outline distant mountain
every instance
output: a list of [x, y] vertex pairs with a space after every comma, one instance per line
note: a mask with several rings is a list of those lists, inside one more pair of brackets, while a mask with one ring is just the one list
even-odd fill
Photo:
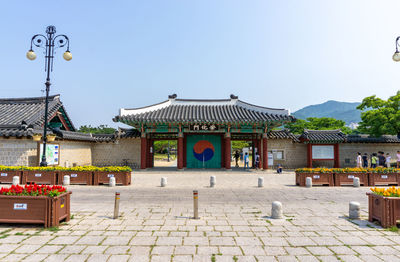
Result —
[[305, 119], [309, 117], [329, 117], [345, 121], [347, 125], [351, 123], [357, 123], [361, 121], [361, 111], [355, 108], [361, 103], [357, 102], [341, 102], [331, 100], [321, 104], [307, 106], [293, 113], [294, 117], [301, 119]]

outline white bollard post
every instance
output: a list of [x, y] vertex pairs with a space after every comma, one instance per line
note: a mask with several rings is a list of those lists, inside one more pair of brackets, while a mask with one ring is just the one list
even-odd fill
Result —
[[312, 186], [312, 178], [310, 177], [306, 177], [306, 186], [307, 188], [311, 188]]
[[162, 177], [161, 180], [161, 187], [165, 187], [167, 184], [167, 177]]
[[20, 178], [18, 177], [20, 176], [15, 176], [14, 175], [12, 184], [15, 185], [19, 185]]
[[358, 219], [356, 220], [360, 219], [360, 203], [358, 202], [353, 201], [349, 203], [349, 218], [352, 219]]
[[116, 181], [115, 177], [110, 177], [109, 184], [110, 187], [115, 187], [116, 185]]
[[210, 176], [210, 187], [214, 187], [216, 184], [216, 177], [214, 176]]
[[283, 218], [282, 203], [278, 201], [276, 201], [272, 202], [271, 218], [272, 217], [274, 219], [281, 219]]
[[258, 180], [258, 187], [263, 187], [264, 182], [264, 178], [263, 177], [259, 177]]
[[70, 185], [70, 176], [66, 175], [63, 177], [63, 185], [66, 186]]
[[354, 177], [353, 180], [353, 186], [356, 187], [360, 187], [360, 181], [359, 177]]

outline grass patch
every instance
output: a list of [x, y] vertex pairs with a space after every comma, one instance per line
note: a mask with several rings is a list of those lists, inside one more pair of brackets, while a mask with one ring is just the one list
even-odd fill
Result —
[[0, 235], [5, 234], [11, 231], [12, 231], [12, 229], [8, 229], [6, 230], [5, 230], [1, 232], [0, 231]]
[[18, 232], [14, 234], [20, 236], [23, 235], [25, 234], [21, 232]]
[[47, 231], [56, 232], [60, 231], [59, 227], [49, 227], [51, 228], [46, 228]]
[[391, 227], [386, 229], [387, 231], [394, 232], [399, 232], [399, 228], [397, 226], [393, 226]]
[[289, 218], [285, 220], [288, 221], [289, 221], [289, 222], [293, 220], [293, 218]]
[[235, 256], [233, 256], [233, 261], [236, 262], [238, 261], [238, 258]]
[[216, 262], [216, 259], [215, 254], [212, 254], [211, 258], [211, 262]]
[[70, 219], [74, 219], [74, 215], [73, 213], [70, 217]]
[[0, 235], [0, 239], [3, 239], [9, 236], [9, 234], [2, 234], [4, 235]]

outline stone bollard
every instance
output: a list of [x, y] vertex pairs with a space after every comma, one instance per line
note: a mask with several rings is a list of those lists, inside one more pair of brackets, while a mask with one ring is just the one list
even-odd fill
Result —
[[63, 177], [63, 185], [65, 186], [69, 186], [70, 184], [70, 176], [66, 175]]
[[216, 177], [214, 176], [210, 176], [210, 187], [214, 187], [216, 184]]
[[20, 178], [18, 177], [20, 176], [15, 176], [14, 175], [12, 184], [15, 185], [19, 185]]
[[258, 187], [263, 187], [264, 179], [263, 177], [259, 177], [258, 180]]
[[360, 181], [359, 177], [354, 177], [353, 180], [353, 186], [356, 187], [360, 187]]
[[306, 177], [306, 186], [307, 188], [311, 188], [312, 186], [312, 178], [310, 177]]
[[110, 177], [109, 184], [110, 187], [112, 187], [116, 186], [116, 181], [115, 177]]
[[349, 203], [349, 218], [352, 219], [360, 219], [360, 203], [358, 202], [353, 201]]
[[167, 177], [162, 177], [161, 180], [161, 187], [165, 187], [167, 184]]
[[272, 203], [271, 218], [276, 219], [281, 219], [283, 218], [282, 203], [278, 201], [275, 201]]

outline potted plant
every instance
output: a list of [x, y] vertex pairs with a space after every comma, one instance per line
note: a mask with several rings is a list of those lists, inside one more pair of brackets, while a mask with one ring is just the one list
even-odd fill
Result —
[[13, 182], [13, 178], [14, 176], [18, 176], [21, 181], [21, 172], [18, 167], [8, 166], [0, 166], [0, 183], [11, 183]]
[[56, 135], [52, 134], [48, 134], [47, 137], [47, 141], [50, 142], [54, 142], [56, 138]]
[[303, 186], [305, 186], [305, 182], [307, 177], [311, 177], [313, 185], [323, 185], [334, 186], [334, 184], [333, 173], [331, 169], [325, 168], [300, 168], [295, 170], [296, 174], [296, 185]]
[[41, 184], [45, 184], [56, 185], [57, 183], [56, 167], [22, 167], [23, 172], [22, 173], [22, 184], [34, 183]]
[[128, 185], [131, 184], [131, 175], [132, 169], [129, 167], [125, 166], [121, 167], [117, 166], [111, 166], [109, 167], [97, 167], [94, 172], [94, 185], [104, 184], [108, 184], [110, 179], [110, 177], [115, 177], [116, 181], [116, 184]]
[[394, 226], [397, 226], [397, 221], [400, 220], [400, 188], [395, 188], [394, 186], [387, 189], [383, 188], [371, 188], [371, 192], [367, 192], [368, 199], [368, 203], [369, 221], [372, 222], [376, 220], [380, 222], [382, 227], [386, 228]]
[[32, 184], [23, 186], [17, 185], [13, 185], [8, 188], [0, 188], [0, 223], [17, 223], [42, 224], [46, 227], [58, 226], [61, 221], [69, 221], [70, 217], [70, 196], [71, 192], [67, 192], [64, 187], [56, 185], [53, 186]]
[[336, 186], [349, 185], [353, 185], [353, 181], [355, 177], [358, 177], [360, 181], [360, 185], [364, 186], [368, 186], [369, 185], [369, 181], [368, 170], [364, 168], [335, 168], [331, 170], [334, 174], [335, 187]]
[[40, 141], [42, 137], [42, 135], [37, 133], [35, 134], [33, 134], [32, 137], [34, 141]]
[[399, 173], [400, 169], [394, 168], [387, 168], [379, 167], [377, 168], [372, 168], [368, 169], [369, 175], [369, 184], [370, 186], [383, 185], [389, 186], [390, 185], [395, 185], [399, 186], [400, 184], [400, 177]]
[[59, 167], [57, 169], [58, 180], [58, 184], [62, 184], [63, 182], [63, 177], [67, 174], [70, 178], [70, 184], [81, 184], [92, 185], [93, 183], [93, 171], [96, 167], [88, 166], [79, 166], [77, 167], [73, 167], [69, 168]]

